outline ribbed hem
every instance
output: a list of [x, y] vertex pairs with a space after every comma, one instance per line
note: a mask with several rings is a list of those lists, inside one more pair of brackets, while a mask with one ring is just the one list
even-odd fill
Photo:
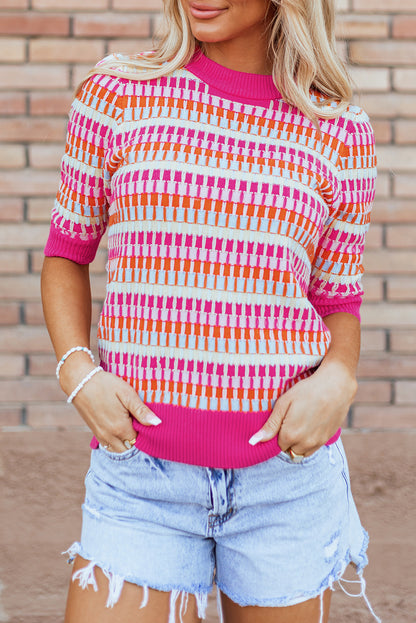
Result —
[[262, 106], [271, 100], [280, 99], [281, 95], [274, 83], [272, 75], [266, 75], [247, 73], [229, 69], [213, 61], [204, 55], [198, 48], [190, 62], [186, 65], [186, 69], [210, 86], [210, 93], [233, 100], [241, 102], [246, 102], [253, 105], [258, 104]]
[[[145, 426], [133, 419], [133, 425], [138, 434], [136, 447], [147, 454], [155, 457], [190, 464], [221, 469], [247, 467], [267, 460], [280, 453], [276, 438], [253, 446], [249, 444], [249, 438], [261, 428], [269, 416], [270, 412], [230, 412], [202, 410], [162, 404], [150, 403], [146, 405], [163, 421], [159, 426]], [[332, 444], [340, 437], [341, 429], [327, 443]], [[98, 448], [98, 442], [94, 437], [91, 443], [92, 448]]]
[[82, 241], [77, 238], [73, 238], [68, 235], [64, 234], [51, 223], [49, 235], [44, 251], [44, 255], [48, 257], [60, 257], [68, 259], [80, 264], [89, 264], [94, 260], [99, 244], [100, 238]]
[[361, 322], [360, 310], [362, 302], [362, 295], [357, 296], [352, 296], [344, 298], [338, 298], [334, 300], [331, 299], [321, 303], [322, 299], [314, 299], [314, 297], [309, 297], [309, 300], [319, 314], [323, 318], [331, 314], [340, 312], [352, 314]]

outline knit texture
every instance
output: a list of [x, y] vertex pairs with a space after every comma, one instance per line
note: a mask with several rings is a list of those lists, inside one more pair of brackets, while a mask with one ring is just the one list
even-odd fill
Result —
[[[369, 223], [376, 176], [373, 132], [366, 113], [352, 104], [340, 118], [321, 121], [321, 135], [300, 111], [284, 102], [270, 77], [227, 70], [198, 53], [187, 67], [159, 80], [138, 81], [99, 75], [87, 80], [71, 108], [60, 186], [54, 208], [45, 255], [65, 257], [81, 264], [93, 261], [102, 235], [108, 228], [108, 284], [98, 330], [100, 359], [104, 369], [125, 379], [163, 422], [157, 427], [145, 427], [136, 422], [139, 448], [153, 456], [212, 467], [244, 467], [267, 459], [280, 452], [275, 440], [250, 446], [247, 439], [265, 423], [278, 396], [314, 371], [328, 351], [331, 336], [322, 318], [331, 313], [345, 312], [360, 316], [363, 242]], [[328, 106], [319, 92], [310, 96]]]

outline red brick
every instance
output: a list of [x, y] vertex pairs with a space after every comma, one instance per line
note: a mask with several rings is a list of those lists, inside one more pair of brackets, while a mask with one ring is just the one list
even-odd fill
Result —
[[416, 251], [410, 251], [374, 250], [370, 250], [364, 253], [364, 264], [365, 270], [374, 274], [387, 273], [391, 274], [400, 273], [416, 273]]
[[29, 12], [22, 13], [2, 13], [0, 23], [0, 34], [13, 35], [51, 35], [56, 36], [69, 34], [69, 16], [49, 14], [45, 15]]
[[378, 406], [359, 406], [355, 407], [354, 411], [353, 428], [396, 429], [414, 428], [416, 425], [416, 414], [415, 407], [390, 405], [392, 406], [376, 405]]
[[35, 90], [62, 89], [67, 89], [69, 86], [69, 68], [62, 65], [53, 66], [49, 65], [43, 65], [28, 64], [20, 66], [10, 65], [0, 65], [0, 90], [26, 90], [31, 89]]
[[352, 78], [356, 86], [360, 92], [388, 92], [391, 88], [390, 73], [388, 69], [371, 67], [350, 67], [349, 70]]
[[128, 55], [131, 54], [136, 54], [145, 51], [152, 50], [156, 47], [152, 39], [116, 39], [108, 41], [108, 53], [120, 53]]
[[32, 273], [37, 274], [35, 273], [40, 273], [42, 269], [44, 259], [44, 255], [43, 250], [39, 250], [37, 251], [32, 251], [30, 252]]
[[361, 350], [362, 354], [372, 353], [379, 352], [383, 352], [386, 348], [386, 334], [384, 330], [372, 329], [363, 328], [361, 334]]
[[84, 80], [88, 73], [92, 68], [92, 63], [88, 64], [75, 64], [72, 70], [72, 74], [71, 87], [76, 91], [80, 83]]
[[364, 381], [360, 380], [358, 384], [358, 389], [354, 404], [371, 403], [390, 403], [392, 396], [392, 389], [390, 381]]
[[0, 0], [0, 9], [6, 9], [23, 10], [28, 8], [29, 6], [29, 0]]
[[416, 62], [416, 41], [389, 41], [353, 41], [350, 45], [350, 57], [352, 62], [360, 64], [385, 66], [386, 64], [403, 66], [414, 65]]
[[83, 0], [72, 0], [63, 2], [63, 0], [32, 0], [32, 7], [34, 10], [45, 11], [63, 11], [68, 12], [89, 10], [87, 11], [98, 10], [104, 10], [108, 8], [109, 0], [88, 0], [88, 3]]
[[11, 145], [3, 144], [0, 151], [0, 169], [19, 169], [24, 167], [26, 163], [26, 157], [24, 147], [19, 145]]
[[373, 13], [416, 13], [416, 7], [415, 0], [402, 0], [398, 1], [390, 0], [352, 0], [352, 7], [356, 12]]
[[372, 214], [372, 219], [373, 223], [416, 223], [416, 212], [413, 201], [409, 200], [408, 201], [401, 199], [392, 199], [390, 200], [376, 201]]
[[382, 145], [377, 147], [378, 169], [381, 170], [391, 170], [408, 172], [416, 170], [416, 146], [386, 146]]
[[416, 304], [411, 304], [407, 303], [363, 303], [361, 311], [362, 324], [367, 327], [376, 327], [380, 328], [393, 327], [413, 326], [416, 316]]
[[24, 310], [25, 324], [33, 326], [37, 326], [44, 325], [44, 318], [42, 305], [40, 301], [27, 301], [24, 306]]
[[390, 119], [399, 117], [412, 118], [416, 118], [416, 95], [392, 92], [384, 94], [365, 93], [359, 98], [358, 103], [362, 106], [372, 119], [382, 118], [383, 119]]
[[40, 327], [32, 326], [25, 326], [22, 325], [13, 327], [0, 327], [0, 352], [10, 353], [9, 352], [26, 354], [33, 353], [49, 353], [53, 352], [49, 336], [45, 326]]
[[90, 61], [94, 64], [103, 57], [105, 53], [104, 42], [96, 40], [76, 39], [39, 38], [29, 42], [29, 55], [30, 61], [46, 63], [62, 63], [83, 62]]
[[50, 228], [46, 225], [34, 224], [26, 224], [4, 224], [0, 229], [0, 248], [7, 249], [43, 248], [44, 240], [45, 242]]
[[375, 135], [377, 145], [384, 144], [388, 144], [392, 142], [392, 125], [390, 121], [381, 120], [375, 119], [372, 123], [373, 128]]
[[0, 428], [4, 430], [10, 427], [16, 427], [21, 425], [22, 421], [22, 407], [13, 405], [0, 405]]
[[6, 303], [0, 302], [0, 326], [15, 325], [19, 323], [20, 315], [20, 307], [18, 303], [14, 302], [10, 303]]
[[416, 29], [416, 15], [401, 15], [393, 18], [393, 22], [392, 31], [393, 37], [398, 38], [411, 39], [415, 39]]
[[41, 172], [28, 169], [24, 169], [17, 172], [5, 172], [0, 177], [0, 195], [15, 195], [20, 196], [43, 195], [56, 192], [59, 184], [59, 171], [50, 172], [48, 171]]
[[28, 266], [28, 260], [26, 251], [6, 251], [0, 250], [0, 275], [25, 274], [27, 270]]
[[73, 90], [65, 92], [34, 92], [30, 94], [30, 99], [29, 108], [31, 116], [63, 116], [66, 120], [73, 100], [75, 95]]
[[376, 199], [382, 199], [390, 197], [391, 193], [391, 177], [390, 173], [384, 172], [378, 172], [376, 186]]
[[412, 277], [394, 276], [396, 277], [387, 280], [387, 300], [394, 302], [416, 302], [416, 279]]
[[141, 38], [150, 36], [150, 20], [148, 16], [137, 14], [139, 13], [127, 14], [114, 13], [96, 14], [79, 14], [74, 16], [74, 35], [77, 37], [97, 37], [101, 38], [106, 37], [134, 37]]
[[416, 176], [413, 174], [404, 174], [398, 173], [393, 177], [393, 182], [394, 196], [403, 198], [407, 197], [416, 197]]
[[20, 301], [33, 300], [39, 299], [40, 291], [39, 275], [29, 275], [0, 276], [0, 290], [2, 293], [2, 299], [5, 301], [12, 301], [16, 300]]
[[9, 63], [20, 63], [26, 61], [26, 43], [24, 39], [20, 39], [9, 37], [2, 37], [0, 40], [0, 58], [5, 61]]
[[394, 88], [399, 91], [412, 92], [416, 91], [416, 68], [395, 68], [393, 74], [393, 80]]
[[349, 14], [341, 17], [337, 20], [337, 26], [336, 31], [337, 37], [348, 39], [378, 39], [387, 38], [389, 35], [389, 22], [387, 16]]
[[31, 355], [29, 358], [29, 365], [28, 372], [31, 377], [36, 376], [55, 376], [56, 367], [57, 365], [56, 357], [53, 355]]
[[0, 198], [0, 223], [12, 223], [21, 222], [23, 219], [23, 200], [20, 198]]
[[395, 384], [395, 403], [399, 405], [408, 404], [412, 405], [416, 405], [416, 381], [397, 381]]
[[387, 229], [387, 246], [393, 248], [407, 248], [414, 249], [415, 245], [416, 237], [416, 225], [412, 226], [406, 225], [390, 225]]
[[25, 94], [21, 93], [5, 92], [0, 92], [0, 116], [21, 115], [25, 113], [26, 109], [26, 98]]
[[416, 352], [416, 329], [410, 329], [402, 330], [398, 329], [396, 330], [392, 330], [390, 334], [390, 346], [392, 351], [396, 353], [401, 353], [412, 354]]
[[59, 400], [62, 398], [62, 391], [59, 386], [56, 379], [33, 379], [27, 378], [4, 380], [0, 380], [0, 394], [4, 402], [21, 402], [32, 401]]
[[28, 221], [33, 222], [40, 222], [49, 223], [51, 218], [51, 211], [53, 207], [54, 199], [52, 196], [48, 199], [43, 198], [32, 198], [28, 200], [28, 206], [27, 215]]
[[29, 146], [29, 165], [34, 169], [59, 169], [64, 150], [62, 143], [58, 144], [33, 144]]
[[361, 378], [370, 378], [387, 379], [392, 378], [396, 379], [409, 378], [416, 378], [416, 355], [408, 355], [387, 354], [383, 355], [362, 357], [359, 364], [358, 375]]
[[140, 0], [140, 4], [136, 0], [112, 0], [112, 7], [114, 11], [135, 11], [139, 8], [140, 11], [150, 11], [159, 12], [163, 11], [163, 0]]
[[409, 144], [416, 144], [416, 120], [399, 120], [395, 122], [395, 140], [396, 144], [402, 145]]
[[364, 302], [377, 302], [383, 300], [383, 281], [380, 277], [376, 277], [367, 273], [364, 276], [362, 281], [364, 292]]
[[2, 379], [14, 377], [19, 377], [25, 374], [25, 359], [23, 355], [15, 355], [9, 353], [8, 355], [0, 354], [0, 378]]
[[29, 404], [27, 407], [27, 424], [35, 429], [38, 428], [58, 428], [62, 429], [71, 428], [85, 428], [85, 425], [81, 417], [76, 410], [74, 406], [68, 405], [64, 402], [65, 395], [61, 392], [63, 401], [54, 403], [46, 402], [38, 404]]
[[370, 227], [370, 228], [366, 236], [366, 249], [377, 249], [383, 247], [383, 226], [375, 224]]

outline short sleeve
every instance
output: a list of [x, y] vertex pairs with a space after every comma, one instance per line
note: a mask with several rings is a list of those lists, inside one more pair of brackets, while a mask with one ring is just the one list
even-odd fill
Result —
[[106, 230], [108, 215], [108, 195], [106, 187], [105, 162], [109, 157], [113, 140], [113, 131], [118, 113], [117, 80], [110, 76], [97, 74], [87, 80], [82, 87], [72, 105], [69, 116], [65, 151], [61, 165], [60, 183], [52, 212], [50, 232], [44, 252], [46, 256], [57, 256], [66, 258], [81, 264], [90, 263], [94, 258], [101, 238]]
[[350, 113], [346, 128], [347, 132], [339, 153], [338, 192], [321, 236], [313, 262], [308, 298], [322, 317], [337, 312], [351, 313], [360, 319], [360, 309], [363, 293], [361, 282], [363, 271], [362, 259], [366, 235], [370, 222], [371, 209], [374, 198], [377, 173], [374, 134], [367, 115], [364, 111], [355, 108], [355, 114]]

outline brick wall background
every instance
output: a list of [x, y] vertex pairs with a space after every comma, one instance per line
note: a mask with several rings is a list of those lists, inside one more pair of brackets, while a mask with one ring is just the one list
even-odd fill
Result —
[[[78, 427], [82, 422], [73, 407], [68, 407], [54, 376], [56, 362], [43, 321], [39, 293], [39, 279], [51, 207], [58, 185], [60, 159], [63, 153], [67, 115], [75, 86], [95, 62], [109, 52], [118, 51], [130, 53], [149, 48], [158, 23], [162, 0], [0, 0], [0, 427]], [[416, 109], [416, 0], [338, 0], [339, 13], [338, 28], [340, 50], [349, 63], [359, 94], [357, 100], [371, 116], [378, 143], [379, 173], [377, 195], [365, 257], [365, 303], [362, 310], [363, 338], [359, 392], [349, 419], [349, 426], [360, 428], [416, 428]], [[96, 322], [104, 286], [105, 249], [101, 248], [92, 267], [93, 279], [94, 317]]]

